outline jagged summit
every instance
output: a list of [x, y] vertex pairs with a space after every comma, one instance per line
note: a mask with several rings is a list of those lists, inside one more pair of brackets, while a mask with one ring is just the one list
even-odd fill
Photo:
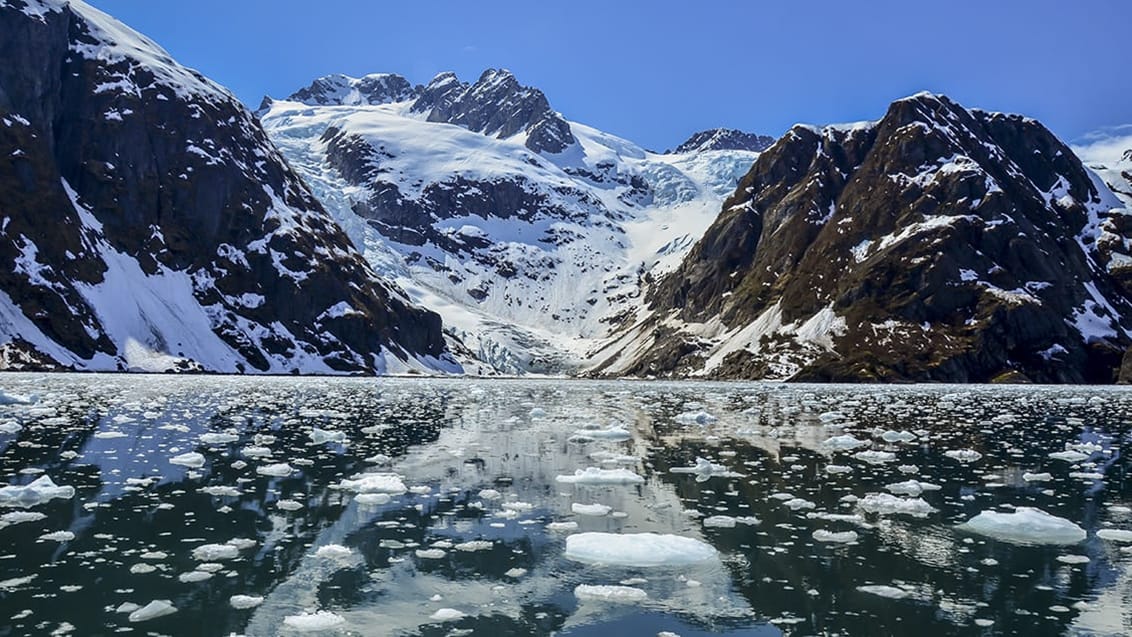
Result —
[[718, 150], [742, 150], [756, 152], [762, 152], [771, 146], [775, 141], [774, 137], [745, 132], [737, 129], [716, 128], [697, 132], [671, 152], [676, 154], [700, 152]]
[[286, 99], [310, 105], [380, 105], [408, 100], [415, 96], [416, 91], [409, 81], [401, 75], [385, 73], [375, 73], [356, 78], [341, 74], [334, 74], [318, 78], [308, 86], [293, 93]]

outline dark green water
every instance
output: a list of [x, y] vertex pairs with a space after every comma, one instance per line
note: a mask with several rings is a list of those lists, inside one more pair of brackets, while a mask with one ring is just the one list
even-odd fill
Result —
[[[19, 487], [46, 475], [57, 485], [74, 487], [71, 497], [0, 499], [0, 635], [463, 635], [920, 635], [1132, 635], [1132, 546], [1119, 531], [1132, 531], [1132, 500], [1123, 450], [1132, 422], [1132, 391], [1114, 388], [784, 386], [747, 384], [391, 379], [277, 379], [0, 374], [0, 483]], [[716, 557], [678, 566], [598, 565], [565, 555], [566, 537], [580, 532], [671, 534], [714, 547]], [[1081, 527], [1085, 539], [1060, 543], [987, 536], [955, 528], [983, 511], [1008, 512], [1029, 506]], [[644, 479], [633, 484], [570, 484], [556, 479], [587, 467], [629, 470]], [[632, 600], [592, 599], [590, 584], [631, 587]], [[381, 473], [382, 492], [359, 495], [349, 481], [365, 473]], [[154, 600], [167, 600], [177, 612], [147, 620], [137, 612]], [[607, 516], [575, 514], [573, 504], [609, 506]], [[877, 502], [919, 509], [922, 517], [876, 509]], [[628, 431], [627, 441], [593, 434], [613, 424]], [[263, 598], [252, 608], [233, 608], [235, 594]], [[911, 480], [928, 490], [910, 496], [897, 485]], [[300, 632], [317, 612], [327, 629]], [[699, 457], [717, 466], [711, 471], [689, 471]], [[830, 439], [863, 446], [838, 451]], [[1068, 448], [1079, 456], [1049, 457]]]

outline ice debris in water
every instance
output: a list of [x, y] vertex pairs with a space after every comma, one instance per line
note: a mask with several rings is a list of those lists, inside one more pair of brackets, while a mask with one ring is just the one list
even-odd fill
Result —
[[397, 494], [407, 493], [407, 489], [400, 475], [389, 473], [377, 473], [373, 474], [362, 474], [351, 479], [342, 480], [338, 488], [357, 493], [374, 493]]
[[1101, 529], [1096, 532], [1096, 536], [1101, 539], [1122, 543], [1132, 543], [1132, 530], [1112, 529]]
[[39, 400], [38, 396], [34, 395], [26, 395], [9, 393], [2, 390], [0, 390], [0, 405], [28, 405], [37, 403]]
[[273, 464], [257, 466], [256, 470], [256, 474], [274, 477], [289, 477], [293, 472], [294, 470], [289, 463], [275, 463]]
[[230, 596], [229, 603], [232, 608], [240, 610], [253, 608], [263, 603], [265, 597], [259, 596], [254, 596], [238, 594]]
[[202, 443], [212, 445], [221, 445], [239, 441], [239, 436], [230, 433], [214, 432], [209, 432], [201, 435], [199, 438]]
[[834, 532], [823, 529], [813, 531], [812, 536], [815, 541], [826, 543], [851, 543], [856, 541], [859, 537], [856, 532], [851, 530], [840, 532]]
[[76, 537], [72, 531], [62, 530], [44, 534], [39, 537], [39, 540], [44, 541], [67, 542], [72, 540]]
[[915, 441], [917, 438], [915, 434], [905, 431], [900, 431], [886, 430], [880, 436], [885, 442], [894, 443], [909, 443]]
[[74, 486], [56, 485], [49, 476], [44, 475], [25, 486], [10, 486], [0, 487], [0, 506], [28, 508], [40, 505], [53, 499], [71, 499], [75, 493]]
[[565, 557], [580, 562], [618, 566], [652, 567], [686, 565], [716, 558], [717, 551], [709, 545], [696, 539], [667, 534], [641, 533], [622, 534], [598, 532], [587, 532], [567, 536]]
[[313, 427], [310, 433], [312, 444], [317, 445], [332, 443], [344, 443], [347, 441], [345, 432], [333, 430], [325, 430], [318, 427]]
[[197, 452], [188, 452], [173, 457], [168, 460], [171, 464], [193, 468], [201, 468], [205, 463], [205, 457], [201, 454]]
[[1086, 531], [1076, 524], [1066, 519], [1054, 516], [1039, 509], [1028, 507], [1017, 507], [1012, 513], [1003, 513], [988, 511], [981, 512], [964, 524], [959, 525], [959, 529], [1011, 543], [1025, 545], [1069, 545], [1079, 543], [1087, 537]]
[[630, 603], [644, 601], [648, 596], [644, 590], [634, 587], [618, 585], [596, 585], [580, 584], [574, 588], [574, 595], [580, 600], [596, 600], [610, 602]]
[[1088, 459], [1091, 456], [1075, 450], [1067, 450], [1060, 452], [1055, 452], [1048, 454], [1048, 457], [1052, 459], [1060, 460], [1071, 463], [1077, 463]]
[[38, 512], [24, 511], [16, 511], [0, 515], [0, 528], [20, 523], [33, 522], [46, 519], [46, 515]]
[[896, 455], [890, 452], [874, 450], [867, 450], [854, 453], [853, 457], [864, 462], [871, 464], [882, 464], [896, 460]]
[[851, 434], [838, 435], [825, 440], [822, 444], [823, 447], [834, 451], [851, 450], [862, 446], [866, 446], [871, 443], [858, 439]]
[[571, 508], [572, 512], [579, 515], [591, 516], [598, 517], [607, 515], [612, 511], [612, 507], [598, 503], [590, 504], [572, 503]]
[[145, 606], [131, 612], [128, 617], [129, 621], [134, 623], [146, 621], [175, 613], [177, 610], [170, 600], [154, 600]]
[[320, 610], [314, 613], [303, 612], [297, 615], [286, 616], [283, 621], [283, 625], [296, 632], [316, 632], [327, 631], [345, 625], [345, 619], [340, 615], [327, 611]]
[[607, 428], [587, 429], [580, 430], [574, 433], [575, 436], [579, 436], [612, 441], [620, 441], [629, 440], [631, 437], [631, 433], [622, 427], [614, 425]]
[[957, 450], [949, 450], [944, 452], [945, 456], [964, 464], [977, 461], [983, 457], [980, 452], [969, 449], [959, 449]]
[[865, 585], [856, 587], [858, 591], [890, 599], [904, 599], [910, 596], [909, 592], [896, 587], [885, 585]]
[[327, 544], [318, 548], [315, 553], [315, 557], [322, 559], [335, 560], [340, 560], [349, 558], [353, 553], [350, 548], [337, 544]]
[[725, 465], [715, 464], [706, 459], [701, 457], [697, 457], [695, 465], [690, 467], [677, 467], [670, 469], [670, 473], [680, 473], [695, 474], [697, 482], [702, 482], [707, 480], [712, 477], [741, 477], [743, 475], [730, 471]]
[[705, 411], [702, 410], [694, 412], [685, 412], [676, 416], [675, 421], [681, 424], [689, 424], [708, 425], [716, 422], [718, 418]]
[[18, 422], [12, 421], [9, 421], [0, 423], [0, 434], [15, 434], [20, 432], [23, 428]]
[[463, 618], [465, 614], [458, 610], [450, 608], [440, 608], [429, 616], [431, 620], [440, 622], [455, 621]]
[[881, 515], [901, 514], [919, 518], [924, 518], [936, 510], [921, 498], [903, 498], [888, 494], [875, 493], [867, 495], [857, 502], [857, 506], [866, 512]]
[[644, 482], [644, 478], [630, 470], [621, 468], [617, 469], [602, 469], [594, 467], [589, 467], [583, 470], [576, 470], [574, 475], [558, 475], [555, 480], [560, 483], [585, 484], [638, 484]]
[[901, 495], [917, 496], [926, 491], [937, 491], [941, 489], [939, 485], [913, 480], [887, 485], [885, 489], [894, 494]]

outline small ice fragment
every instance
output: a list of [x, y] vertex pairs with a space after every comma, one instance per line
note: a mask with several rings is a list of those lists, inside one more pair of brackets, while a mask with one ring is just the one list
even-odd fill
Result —
[[1021, 545], [1066, 545], [1077, 544], [1086, 538], [1087, 534], [1084, 529], [1069, 520], [1054, 516], [1039, 509], [1027, 507], [1017, 507], [1012, 513], [1004, 513], [985, 511], [980, 513], [967, 522], [958, 526], [958, 529]]
[[192, 556], [195, 560], [207, 562], [213, 562], [234, 559], [238, 556], [239, 551], [238, 547], [230, 544], [205, 544], [195, 548], [192, 552]]
[[945, 456], [964, 464], [977, 461], [982, 458], [982, 453], [968, 449], [959, 449], [957, 450], [949, 450], [944, 452]]
[[253, 608], [263, 603], [265, 597], [259, 596], [255, 596], [238, 594], [230, 596], [229, 603], [232, 608], [240, 610]]
[[478, 494], [481, 499], [491, 501], [497, 500], [502, 498], [502, 494], [498, 490], [492, 489], [483, 489]]
[[316, 558], [332, 560], [340, 560], [349, 558], [353, 552], [350, 548], [337, 544], [327, 544], [318, 548], [315, 553]]
[[813, 531], [812, 536], [816, 541], [826, 543], [851, 543], [857, 541], [859, 536], [856, 532], [851, 530], [842, 532], [833, 532], [822, 529]]
[[566, 538], [566, 558], [581, 562], [620, 566], [652, 567], [691, 564], [715, 558], [717, 554], [714, 548], [696, 539], [673, 535], [663, 535], [651, 533], [635, 533], [625, 534], [589, 532], [571, 535]]
[[456, 544], [452, 548], [459, 551], [466, 552], [472, 552], [489, 550], [494, 546], [493, 542], [486, 540], [471, 540]]
[[312, 444], [317, 445], [332, 443], [346, 443], [346, 433], [334, 430], [325, 430], [318, 427], [312, 427], [310, 434], [312, 440]]
[[570, 506], [573, 513], [580, 515], [599, 517], [607, 515], [612, 511], [612, 507], [598, 503], [590, 504], [575, 503]]
[[910, 432], [904, 431], [899, 431], [887, 430], [881, 434], [881, 438], [886, 442], [893, 443], [909, 443], [916, 440], [916, 435]]
[[528, 572], [526, 568], [516, 567], [510, 569], [504, 573], [504, 576], [510, 578], [515, 579], [519, 578], [523, 576]]
[[1053, 479], [1053, 476], [1047, 472], [1037, 473], [1025, 472], [1022, 477], [1025, 482], [1034, 482], [1049, 481]]
[[316, 632], [325, 631], [345, 625], [345, 619], [340, 615], [327, 611], [320, 610], [314, 613], [308, 613], [304, 612], [297, 615], [286, 616], [283, 621], [283, 625], [297, 632]]
[[848, 473], [852, 472], [852, 467], [841, 465], [832, 464], [825, 467], [825, 471], [830, 474], [834, 475]]
[[416, 557], [424, 559], [443, 559], [448, 553], [442, 549], [436, 548], [432, 548], [430, 549], [419, 549], [415, 551]]
[[68, 542], [74, 539], [75, 535], [73, 532], [65, 530], [42, 534], [38, 539], [42, 541]]
[[914, 479], [898, 483], [890, 484], [885, 487], [888, 491], [894, 494], [901, 495], [918, 496], [925, 491], [937, 491], [942, 488], [938, 485], [918, 481]]
[[205, 463], [205, 458], [202, 454], [195, 452], [190, 452], [174, 456], [168, 460], [171, 464], [193, 468], [201, 468]]
[[407, 493], [407, 489], [399, 475], [390, 473], [375, 473], [373, 474], [362, 474], [351, 479], [344, 480], [340, 483], [339, 488], [357, 493], [374, 493], [397, 494]]
[[178, 576], [179, 581], [183, 583], [190, 583], [202, 581], [209, 579], [213, 577], [213, 573], [199, 570], [195, 570], [189, 572], [183, 573]]
[[382, 505], [391, 501], [391, 496], [386, 493], [360, 493], [353, 498], [359, 505], [372, 506]]
[[589, 467], [583, 470], [576, 470], [574, 475], [558, 475], [555, 480], [560, 483], [581, 484], [638, 484], [644, 482], [644, 478], [632, 471], [624, 468], [612, 469], [602, 469], [594, 467]]
[[580, 600], [595, 600], [609, 602], [631, 603], [643, 601], [648, 597], [644, 590], [633, 587], [617, 585], [594, 585], [580, 584], [574, 588], [574, 595]]
[[687, 412], [676, 415], [675, 421], [681, 424], [688, 424], [707, 425], [717, 421], [716, 417], [705, 411], [702, 410], [694, 412]]
[[444, 622], [451, 621], [455, 621], [463, 618], [465, 614], [458, 610], [450, 608], [441, 608], [431, 614], [429, 618], [434, 621]]
[[1132, 530], [1112, 529], [1101, 529], [1096, 532], [1096, 537], [1106, 540], [1121, 543], [1132, 543]]
[[545, 528], [549, 531], [570, 531], [578, 529], [578, 523], [574, 521], [566, 521], [564, 522], [552, 522], [547, 524]]
[[1060, 460], [1071, 463], [1077, 463], [1088, 459], [1090, 456], [1081, 452], [1072, 450], [1067, 450], [1065, 451], [1051, 453], [1047, 455], [1052, 459]]
[[276, 502], [275, 507], [280, 510], [292, 512], [302, 509], [304, 505], [296, 500], [288, 499], [284, 499]]
[[199, 491], [215, 497], [235, 497], [241, 495], [242, 492], [236, 487], [223, 485], [216, 485], [199, 488]]
[[294, 470], [289, 463], [275, 463], [273, 464], [256, 466], [256, 474], [274, 477], [289, 477], [293, 472]]
[[921, 498], [903, 498], [888, 494], [868, 494], [857, 502], [858, 507], [867, 512], [882, 515], [902, 514], [920, 518], [926, 517], [936, 510]]
[[911, 595], [906, 591], [892, 586], [882, 585], [866, 585], [862, 586], [858, 586], [856, 590], [866, 593], [890, 599], [905, 599]]
[[222, 445], [231, 443], [239, 440], [239, 436], [230, 433], [218, 432], [211, 432], [200, 435], [199, 439], [202, 443], [212, 445]]
[[845, 435], [836, 436], [829, 438], [822, 443], [822, 447], [836, 451], [845, 451], [869, 445], [869, 442], [858, 439], [851, 434], [843, 434]]
[[853, 457], [864, 462], [871, 464], [881, 464], [893, 461], [897, 458], [894, 453], [875, 450], [867, 450], [854, 453]]
[[723, 515], [715, 515], [703, 519], [702, 523], [704, 527], [713, 528], [734, 528], [738, 522], [735, 517]]
[[128, 617], [129, 621], [133, 623], [142, 622], [150, 620], [175, 613], [177, 610], [169, 600], [155, 600], [144, 606], [130, 613]]
[[1083, 564], [1091, 561], [1089, 557], [1082, 555], [1068, 554], [1070, 555], [1061, 555], [1056, 558], [1059, 562], [1067, 564]]

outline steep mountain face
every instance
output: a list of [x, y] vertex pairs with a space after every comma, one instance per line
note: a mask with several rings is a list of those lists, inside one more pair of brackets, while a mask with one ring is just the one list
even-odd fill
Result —
[[80, 1], [0, 0], [0, 141], [0, 368], [199, 370], [234, 372], [379, 372], [410, 368], [459, 370], [446, 349], [438, 315], [413, 306], [401, 293], [383, 284], [266, 137], [259, 123], [228, 92], [174, 61], [154, 43]]
[[374, 105], [391, 103], [406, 100], [413, 96], [416, 90], [404, 77], [393, 74], [370, 74], [358, 79], [339, 74], [317, 79], [309, 86], [299, 90], [290, 96], [287, 100], [310, 105], [358, 105], [365, 104]]
[[550, 109], [541, 91], [523, 86], [505, 71], [487, 71], [471, 86], [445, 72], [401, 102], [376, 105], [354, 101], [318, 106], [286, 100], [270, 101], [260, 118], [272, 138], [379, 272], [393, 278], [417, 300], [441, 313], [452, 334], [495, 370], [511, 373], [538, 372], [567, 373], [580, 368], [590, 349], [612, 329], [638, 312], [645, 280], [674, 267], [718, 212], [719, 205], [758, 156], [750, 151], [711, 151], [673, 155], [653, 155], [626, 141], [565, 119]]
[[944, 97], [922, 94], [893, 103], [881, 121], [820, 129], [797, 126], [761, 156], [683, 263], [650, 292], [653, 314], [623, 334], [606, 352], [597, 370], [605, 374], [678, 375], [809, 380], [926, 380], [966, 382], [1008, 378], [1047, 382], [1111, 382], [1130, 341], [1132, 225], [1128, 209], [1056, 137], [1033, 119], [965, 109]]
[[761, 152], [767, 149], [775, 142], [775, 138], [768, 136], [755, 134], [733, 129], [717, 128], [694, 133], [690, 138], [680, 145], [672, 152], [679, 153], [687, 153], [717, 150], [743, 150], [755, 152]]

